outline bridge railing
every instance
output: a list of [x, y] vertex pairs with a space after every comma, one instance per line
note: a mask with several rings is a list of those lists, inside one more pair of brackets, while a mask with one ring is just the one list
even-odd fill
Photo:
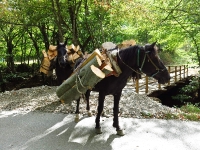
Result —
[[[168, 71], [170, 74], [171, 78], [169, 82], [167, 84], [168, 86], [175, 83], [180, 80], [184, 79], [184, 78], [188, 77], [188, 65], [168, 65], [167, 67]], [[158, 90], [163, 89], [161, 88], [167, 85], [164, 85], [158, 84], [156, 80], [151, 78], [152, 77], [142, 76], [142, 79], [144, 80], [138, 79], [136, 79], [135, 83], [134, 87], [135, 85], [135, 90], [138, 94], [141, 88], [145, 88], [145, 93], [149, 93], [149, 86], [153, 84], [153, 85], [157, 87], [158, 88], [154, 90]]]

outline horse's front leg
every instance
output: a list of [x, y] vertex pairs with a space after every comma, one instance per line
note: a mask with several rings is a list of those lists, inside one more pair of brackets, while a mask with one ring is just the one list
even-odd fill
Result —
[[118, 116], [119, 112], [119, 103], [121, 95], [121, 92], [118, 92], [118, 93], [114, 95], [114, 105], [113, 112], [114, 116], [113, 123], [113, 127], [115, 127], [117, 132], [117, 135], [123, 136], [124, 134], [122, 129], [121, 128], [120, 129]]
[[102, 133], [100, 125], [100, 117], [103, 110], [104, 104], [105, 94], [103, 92], [99, 92], [98, 102], [98, 106], [96, 120], [95, 119], [96, 124], [96, 128], [95, 126], [96, 132], [97, 134], [101, 134]]
[[76, 110], [75, 115], [76, 113], [75, 120], [74, 120], [76, 123], [79, 122], [80, 117], [79, 112], [80, 114], [79, 110], [80, 100], [80, 98], [75, 101], [77, 101]]

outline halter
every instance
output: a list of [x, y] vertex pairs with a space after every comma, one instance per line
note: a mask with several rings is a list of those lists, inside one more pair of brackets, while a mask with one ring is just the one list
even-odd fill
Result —
[[[159, 69], [151, 59], [149, 55], [148, 54], [150, 51], [145, 52], [145, 56], [144, 57], [140, 68], [138, 69], [141, 71], [141, 72], [135, 71], [137, 70], [135, 70], [124, 62], [121, 58], [119, 54], [119, 49], [117, 49], [117, 53], [120, 59], [124, 65], [125, 65], [130, 69], [138, 74], [142, 75], [142, 73], [140, 73], [143, 72], [142, 69], [144, 65], [146, 58], [147, 56], [148, 58], [154, 67], [156, 68], [157, 72], [150, 76], [150, 77], [154, 77], [156, 75], [161, 71], [167, 70], [165, 69], [167, 68], [161, 69]], [[137, 54], [138, 57], [137, 62], [137, 66], [139, 66], [139, 60], [140, 50], [139, 48], [137, 52], [138, 56]]]
[[[64, 56], [59, 56], [59, 57], [57, 56], [58, 64], [59, 64], [59, 66], [61, 67], [60, 62], [59, 62], [59, 59], [63, 57], [63, 59], [66, 61], [66, 63], [68, 62], [66, 60], [67, 60], [67, 52], [66, 53]], [[58, 51], [58, 50], [57, 50]], [[66, 51], [67, 51], [67, 50]]]
[[66, 62], [66, 55], [62, 56], [58, 57], [59, 56], [56, 57], [58, 61], [59, 66], [61, 67], [61, 65], [59, 59], [63, 57]]
[[[167, 68], [161, 69], [159, 69], [152, 60], [148, 54], [150, 51], [146, 51], [148, 52], [145, 52], [145, 55], [143, 60], [142, 63], [141, 67], [139, 68], [141, 72], [142, 71], [142, 67], [143, 68], [146, 57], [148, 57], [148, 59], [156, 69], [157, 71], [157, 72], [152, 74], [150, 77], [154, 77], [156, 75], [161, 71], [167, 70], [165, 69]], [[140, 51], [138, 48], [138, 55], [137, 64], [139, 67], [139, 57], [140, 53], [139, 55]]]

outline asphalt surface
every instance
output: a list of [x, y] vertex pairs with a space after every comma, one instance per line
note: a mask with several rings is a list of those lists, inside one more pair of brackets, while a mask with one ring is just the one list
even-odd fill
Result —
[[83, 117], [78, 124], [74, 122], [74, 114], [65, 115], [67, 114], [40, 113], [34, 112], [30, 112], [26, 114], [19, 114], [16, 112], [0, 112], [0, 150], [200, 150], [200, 122], [190, 122], [175, 120], [140, 119], [120, 118], [120, 125], [124, 130], [125, 136], [120, 136], [116, 135], [116, 131], [112, 126], [112, 117], [108, 118], [102, 118], [101, 121], [103, 134], [96, 135], [94, 128], [95, 126], [95, 117]]

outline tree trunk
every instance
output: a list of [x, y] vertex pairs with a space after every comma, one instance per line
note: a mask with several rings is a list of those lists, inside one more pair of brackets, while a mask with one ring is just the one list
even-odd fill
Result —
[[[36, 39], [33, 37], [32, 32], [29, 31], [28, 33], [30, 37], [31, 41], [32, 40], [34, 48], [35, 48], [36, 52], [37, 59], [37, 63], [40, 64], [40, 60], [41, 62], [40, 57], [40, 50]], [[46, 37], [48, 39], [46, 36], [48, 35], [45, 33], [44, 33], [43, 37], [45, 41]], [[46, 44], [50, 43], [47, 41], [45, 45], [46, 48]], [[49, 47], [49, 46], [48, 45], [48, 47]]]
[[45, 24], [44, 23], [39, 25], [39, 29], [41, 33], [43, 36], [43, 41], [45, 44], [46, 51], [47, 50], [48, 50], [50, 43], [49, 45], [48, 33], [47, 33]]
[[1, 92], [5, 92], [5, 85], [1, 71], [0, 72], [0, 82]]
[[14, 55], [13, 57], [13, 51], [14, 45], [12, 43], [12, 39], [9, 39], [5, 42], [7, 42], [7, 66], [10, 70], [11, 72], [15, 72], [14, 67], [14, 57], [13, 59]]

